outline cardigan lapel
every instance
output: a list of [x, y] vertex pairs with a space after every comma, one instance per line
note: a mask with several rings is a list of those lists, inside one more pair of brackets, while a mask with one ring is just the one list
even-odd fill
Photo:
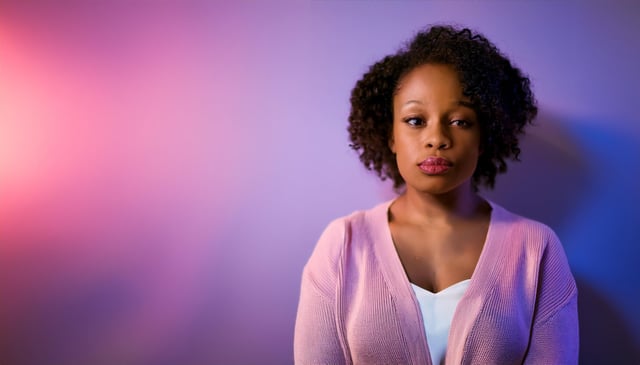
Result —
[[[390, 293], [396, 306], [397, 316], [401, 325], [413, 363], [418, 364], [431, 364], [421, 311], [417, 300], [393, 243], [388, 221], [388, 209], [394, 200], [390, 200], [377, 206], [368, 213], [366, 219], [372, 235], [373, 249]], [[446, 363], [460, 364], [468, 350], [465, 346], [467, 338], [471, 332], [477, 317], [485, 302], [486, 295], [492, 290], [499, 267], [502, 255], [504, 238], [508, 229], [507, 221], [509, 217], [504, 208], [487, 199], [492, 208], [489, 227], [481, 253], [472, 275], [470, 284], [460, 301], [453, 316], [447, 347]]]
[[465, 355], [469, 350], [466, 345], [468, 336], [471, 334], [479, 313], [485, 305], [487, 295], [490, 293], [495, 283], [504, 249], [503, 244], [507, 228], [505, 220], [507, 217], [503, 208], [487, 199], [492, 208], [489, 227], [483, 248], [471, 278], [470, 284], [455, 310], [451, 325], [448, 341], [446, 356], [446, 363], [461, 364]]
[[393, 200], [377, 205], [373, 210], [368, 212], [367, 221], [372, 233], [373, 249], [391, 296], [396, 307], [396, 315], [400, 323], [406, 344], [413, 364], [431, 364], [429, 352], [423, 325], [422, 315], [416, 298], [393, 243], [388, 221], [388, 210]]

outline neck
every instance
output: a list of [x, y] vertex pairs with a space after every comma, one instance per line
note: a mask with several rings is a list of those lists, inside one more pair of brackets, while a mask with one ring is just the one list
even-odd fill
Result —
[[419, 222], [431, 224], [437, 223], [450, 224], [456, 221], [475, 218], [483, 209], [486, 203], [478, 194], [474, 192], [470, 184], [466, 184], [447, 193], [437, 195], [420, 192], [410, 188], [398, 199], [402, 201], [403, 208], [409, 219], [415, 222]]

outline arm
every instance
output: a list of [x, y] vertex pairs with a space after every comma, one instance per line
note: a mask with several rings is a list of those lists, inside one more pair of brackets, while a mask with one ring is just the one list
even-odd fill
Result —
[[525, 359], [526, 364], [578, 364], [579, 332], [577, 305], [577, 288], [562, 247], [557, 237], [553, 233], [544, 253], [541, 263], [538, 282], [538, 293], [528, 353]]
[[525, 360], [525, 364], [578, 364], [578, 341], [579, 337], [578, 328], [577, 301], [577, 292], [569, 301], [554, 314], [546, 320], [534, 323], [529, 351]]
[[335, 298], [337, 281], [337, 267], [339, 260], [341, 248], [344, 242], [345, 232], [343, 221], [333, 221], [325, 230], [317, 244], [312, 255], [303, 271], [300, 296], [294, 334], [294, 358], [295, 364], [347, 364], [345, 352], [341, 343], [337, 326]]
[[295, 364], [347, 364], [339, 339], [336, 324], [334, 303], [320, 294], [314, 289], [312, 284], [303, 278], [294, 336], [294, 358]]

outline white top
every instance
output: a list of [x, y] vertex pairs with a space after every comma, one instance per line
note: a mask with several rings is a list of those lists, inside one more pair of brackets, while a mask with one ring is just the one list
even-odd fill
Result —
[[471, 280], [467, 279], [450, 286], [436, 293], [429, 291], [411, 283], [413, 289], [420, 306], [428, 344], [433, 365], [444, 364], [449, 332], [453, 316], [458, 303], [464, 294]]

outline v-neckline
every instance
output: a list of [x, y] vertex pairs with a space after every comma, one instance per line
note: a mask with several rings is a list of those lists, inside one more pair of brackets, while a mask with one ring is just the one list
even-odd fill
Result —
[[[416, 316], [422, 320], [418, 324], [422, 326], [423, 321], [418, 300], [402, 264], [392, 238], [388, 217], [390, 207], [396, 199], [393, 199], [379, 205], [380, 209], [375, 212], [376, 216], [371, 218], [380, 225], [376, 228], [377, 236], [381, 238], [374, 249], [383, 268], [383, 275], [387, 281], [391, 295], [397, 298], [396, 304], [399, 313], [398, 317], [402, 324], [403, 328], [411, 328], [418, 325], [415, 320]], [[456, 325], [460, 307], [475, 295], [479, 284], [475, 279], [486, 266], [489, 259], [487, 253], [496, 240], [495, 233], [499, 206], [485, 198], [491, 208], [489, 224], [482, 249], [466, 290], [461, 299], [454, 313], [451, 326], [452, 330]], [[426, 335], [421, 327], [417, 327], [412, 333], [417, 334], [420, 338], [407, 338], [415, 345], [421, 348], [413, 350], [420, 354], [420, 358], [416, 359], [416, 363], [426, 363], [430, 355]], [[450, 341], [453, 330], [448, 337]]]
[[413, 283], [410, 283], [412, 289], [417, 290], [421, 293], [424, 293], [432, 297], [444, 297], [451, 292], [455, 292], [457, 288], [459, 288], [464, 285], [466, 289], [471, 280], [470, 277], [469, 279], [465, 279], [457, 282], [437, 292], [433, 292]]
[[[410, 285], [411, 283], [404, 268], [394, 243], [388, 219], [390, 206], [396, 201], [397, 198], [384, 203], [384, 239], [383, 246], [388, 250], [390, 249], [394, 254], [392, 259], [393, 263], [393, 269], [397, 271], [401, 271], [403, 275], [406, 288], [411, 292], [413, 292]], [[496, 204], [485, 198], [485, 200], [491, 207], [489, 222], [488, 228], [478, 260], [470, 278], [469, 277], [470, 283], [467, 292], [471, 292], [474, 287], [474, 279], [477, 275], [478, 269], [484, 263], [488, 245], [493, 241], [493, 234], [496, 216]], [[461, 298], [464, 299], [467, 293]]]

